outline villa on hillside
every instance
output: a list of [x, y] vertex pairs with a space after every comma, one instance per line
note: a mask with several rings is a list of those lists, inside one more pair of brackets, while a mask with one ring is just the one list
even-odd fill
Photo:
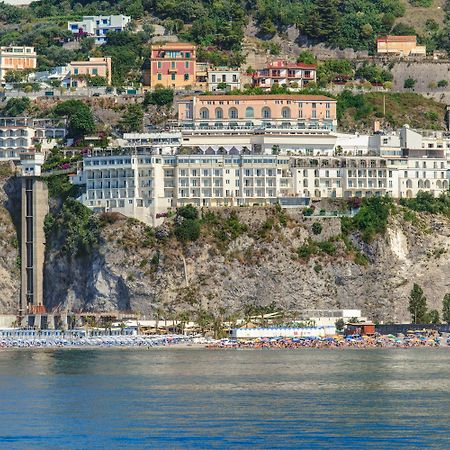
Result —
[[93, 37], [95, 41], [95, 44], [100, 45], [107, 42], [107, 34], [110, 32], [120, 32], [125, 30], [131, 20], [131, 17], [126, 16], [122, 15], [96, 16], [84, 16], [81, 21], [68, 22], [68, 30], [74, 34], [76, 38], [81, 38], [85, 36]]
[[295, 63], [288, 62], [281, 60], [277, 60], [272, 62], [265, 68], [252, 75], [254, 86], [268, 90], [275, 84], [288, 87], [301, 89], [305, 87], [311, 82], [316, 82], [316, 72], [317, 66], [313, 64]]
[[402, 57], [415, 56], [426, 56], [426, 46], [417, 45], [417, 36], [396, 36], [388, 35], [388, 36], [377, 38], [377, 54], [382, 56], [385, 55], [394, 55]]
[[142, 76], [144, 87], [149, 87], [153, 88], [158, 85], [176, 89], [184, 88], [195, 85], [196, 81], [196, 46], [188, 43], [167, 43], [165, 44], [156, 44], [151, 46], [151, 51], [150, 58], [144, 63]]

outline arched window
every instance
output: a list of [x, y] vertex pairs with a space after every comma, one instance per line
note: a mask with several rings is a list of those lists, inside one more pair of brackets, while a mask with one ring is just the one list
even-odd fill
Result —
[[270, 119], [271, 117], [271, 109], [268, 107], [264, 107], [262, 110], [262, 115], [263, 119]]
[[237, 119], [238, 117], [238, 110], [235, 108], [233, 107], [229, 109], [229, 118], [232, 119]]
[[223, 112], [222, 108], [216, 108], [215, 113], [215, 118], [218, 119], [223, 119]]
[[248, 118], [253, 118], [254, 116], [254, 111], [253, 107], [247, 107], [245, 113], [245, 117]]
[[209, 110], [206, 108], [201, 108], [200, 113], [200, 118], [203, 119], [209, 119]]
[[406, 182], [406, 187], [408, 188], [412, 188], [412, 181], [408, 179]]
[[431, 187], [431, 185], [430, 180], [425, 180], [424, 186], [426, 189], [430, 189]]
[[291, 117], [291, 113], [290, 108], [286, 107], [285, 106], [282, 110], [282, 118], [285, 119], [290, 119]]
[[421, 189], [425, 186], [424, 185], [423, 180], [419, 179], [418, 182], [418, 188]]

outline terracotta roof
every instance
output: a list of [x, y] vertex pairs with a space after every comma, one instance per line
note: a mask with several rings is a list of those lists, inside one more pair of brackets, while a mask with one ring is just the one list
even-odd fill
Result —
[[189, 43], [182, 43], [179, 42], [175, 43], [170, 43], [154, 44], [150, 47], [153, 49], [160, 48], [164, 49], [169, 48], [185, 48], [190, 47], [188, 48], [193, 48], [197, 47], [193, 44]]
[[280, 69], [287, 68], [294, 68], [309, 69], [316, 70], [317, 66], [314, 64], [297, 63], [293, 62], [283, 62], [282, 64], [278, 64], [275, 62], [268, 64], [267, 68], [275, 69], [280, 68]]
[[416, 41], [416, 36], [397, 36], [387, 35], [389, 36], [382, 37], [377, 39], [377, 42], [381, 41], [402, 42]]
[[269, 94], [265, 95], [210, 95], [190, 96], [183, 99], [190, 100], [194, 98], [204, 101], [217, 100], [221, 101], [224, 100], [234, 101], [232, 100], [286, 100], [301, 101], [299, 100], [308, 101], [337, 101], [334, 99], [326, 96], [320, 95], [302, 95], [284, 94], [276, 95]]

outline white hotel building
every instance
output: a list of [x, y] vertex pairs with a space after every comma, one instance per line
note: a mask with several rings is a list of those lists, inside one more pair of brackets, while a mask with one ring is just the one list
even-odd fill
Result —
[[54, 147], [59, 139], [64, 139], [66, 135], [66, 121], [63, 119], [38, 119], [23, 117], [0, 117], [0, 161], [16, 161], [20, 160], [20, 153], [28, 152], [33, 150], [37, 144], [45, 151]]
[[[301, 206], [322, 198], [344, 198], [388, 195], [393, 198], [413, 198], [420, 191], [427, 191], [437, 196], [449, 189], [448, 173], [450, 157], [450, 137], [443, 135], [425, 136], [404, 126], [397, 134], [365, 136], [334, 134], [334, 145], [289, 149], [270, 154], [246, 152], [236, 148], [226, 149], [222, 152], [207, 149], [196, 154], [169, 154], [175, 149], [169, 148], [163, 151], [158, 142], [151, 144], [155, 137], [130, 135], [131, 144], [108, 154], [101, 152], [85, 158], [83, 170], [71, 179], [73, 183], [86, 185], [86, 190], [80, 199], [88, 207], [98, 212], [115, 211], [153, 225], [159, 224], [162, 220], [159, 216], [172, 208], [192, 203], [199, 207], [280, 204], [284, 206]], [[174, 139], [162, 134], [163, 141], [178, 144], [180, 135], [174, 134]]]

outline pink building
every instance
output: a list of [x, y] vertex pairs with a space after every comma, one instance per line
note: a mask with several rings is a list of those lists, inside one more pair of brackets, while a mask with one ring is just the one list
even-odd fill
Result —
[[308, 83], [316, 81], [316, 65], [297, 63], [292, 63], [281, 60], [276, 60], [271, 63], [264, 69], [257, 71], [257, 73], [253, 75], [253, 83], [255, 87], [259, 87], [265, 89], [269, 89], [276, 83], [281, 86], [284, 85], [287, 87], [303, 89]]
[[263, 127], [300, 128], [324, 128], [333, 130], [337, 128], [336, 107], [336, 100], [325, 96], [307, 95], [207, 95], [187, 97], [178, 101], [178, 121], [182, 126], [190, 128], [236, 128], [240, 127], [253, 128]]
[[193, 86], [196, 82], [196, 46], [188, 43], [168, 43], [164, 44], [159, 44], [151, 46], [151, 53], [150, 60], [143, 66], [143, 82], [144, 86], [149, 86], [153, 88], [158, 85], [165, 87], [170, 87], [175, 89], [184, 88], [187, 86]]
[[111, 62], [111, 57], [92, 57], [87, 61], [72, 61], [69, 65], [72, 87], [80, 87], [86, 85], [88, 77], [100, 77], [105, 78], [108, 85], [110, 85], [112, 81], [112, 76], [111, 71], [112, 67]]

